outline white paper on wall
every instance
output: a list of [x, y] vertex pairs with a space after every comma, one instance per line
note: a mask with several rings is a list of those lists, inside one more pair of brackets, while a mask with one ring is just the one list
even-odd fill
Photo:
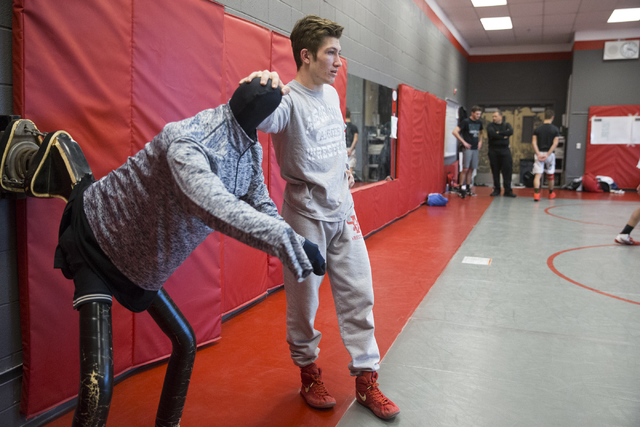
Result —
[[633, 117], [632, 132], [632, 138], [631, 143], [636, 145], [640, 145], [640, 117], [636, 116]]
[[632, 129], [634, 125], [634, 116], [614, 117], [599, 117], [593, 116], [591, 119], [591, 145], [604, 144], [631, 144], [632, 140]]
[[456, 138], [452, 133], [458, 124], [458, 111], [459, 105], [453, 101], [447, 100], [446, 114], [445, 129], [445, 150], [444, 156], [447, 157], [451, 156], [455, 156], [457, 150], [457, 146], [458, 142]]
[[391, 119], [391, 127], [390, 138], [398, 139], [397, 138], [397, 129], [398, 119], [396, 116], [392, 116]]

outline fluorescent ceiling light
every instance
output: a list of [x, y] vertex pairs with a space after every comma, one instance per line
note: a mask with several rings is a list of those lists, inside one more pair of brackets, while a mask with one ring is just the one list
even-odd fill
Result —
[[626, 8], [622, 9], [615, 9], [609, 18], [607, 22], [608, 23], [625, 22], [640, 21], [640, 8]]
[[508, 17], [504, 17], [482, 18], [480, 19], [483, 26], [485, 30], [489, 31], [494, 30], [501, 30], [512, 29], [513, 27], [512, 23], [511, 18], [507, 16]]
[[484, 7], [493, 6], [506, 5], [508, 1], [504, 0], [471, 0], [473, 4], [474, 7]]

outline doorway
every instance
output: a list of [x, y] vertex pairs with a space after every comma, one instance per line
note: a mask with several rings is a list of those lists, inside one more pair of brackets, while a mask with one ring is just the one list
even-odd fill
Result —
[[503, 120], [512, 125], [514, 133], [510, 140], [510, 145], [513, 161], [512, 181], [514, 185], [522, 182], [521, 164], [524, 172], [532, 167], [534, 159], [534, 151], [531, 139], [534, 129], [543, 123], [545, 110], [554, 106], [547, 105], [543, 106], [492, 106], [484, 108], [481, 118], [484, 130], [484, 141], [479, 153], [479, 162], [477, 174], [475, 181], [476, 185], [483, 185], [494, 186], [488, 156], [488, 137], [486, 131], [487, 125], [492, 122], [493, 113], [499, 109], [503, 115]]

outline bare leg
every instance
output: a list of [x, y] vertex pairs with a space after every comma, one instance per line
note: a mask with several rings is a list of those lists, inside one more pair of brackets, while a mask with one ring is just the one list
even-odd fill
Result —
[[538, 189], [538, 191], [541, 187], [541, 178], [542, 174], [535, 174], [534, 179], [534, 189]]
[[80, 427], [97, 427], [106, 425], [113, 389], [113, 364], [111, 308], [108, 304], [97, 302], [93, 302], [82, 305], [79, 310], [80, 324], [80, 384], [78, 398], [78, 402], [74, 416], [72, 425]]
[[473, 173], [474, 169], [470, 168], [467, 171], [467, 177], [466, 182], [467, 180], [467, 185], [469, 192], [471, 189], [472, 181], [473, 177]]
[[635, 228], [640, 221], [640, 208], [637, 208], [632, 214], [627, 224], [632, 227]]
[[460, 174], [460, 183], [459, 183], [461, 186], [467, 184], [467, 180], [468, 174], [469, 169], [466, 169], [466, 168], [462, 170]]
[[149, 308], [148, 312], [164, 333], [172, 340], [172, 351], [167, 368], [156, 419], [156, 427], [175, 427], [179, 426], [185, 402], [196, 353], [196, 338], [191, 326], [164, 289], [161, 289]]

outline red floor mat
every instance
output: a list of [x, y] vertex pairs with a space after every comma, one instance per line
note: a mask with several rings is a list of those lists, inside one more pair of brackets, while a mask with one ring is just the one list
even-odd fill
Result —
[[[354, 399], [354, 381], [347, 368], [349, 357], [341, 341], [329, 285], [325, 283], [321, 288], [321, 302], [315, 327], [323, 333], [319, 360], [326, 386], [338, 402], [334, 409], [322, 411], [309, 408], [299, 394], [299, 371], [291, 362], [285, 338], [285, 293], [281, 290], [269, 296], [266, 300], [222, 324], [222, 339], [216, 344], [198, 351], [182, 422], [183, 426], [335, 426]], [[477, 188], [478, 196], [462, 200], [453, 195], [447, 207], [422, 207], [367, 239], [374, 279], [376, 336], [381, 352], [385, 354], [412, 314], [491, 202], [488, 188]], [[124, 380], [115, 387], [108, 426], [153, 426], [166, 367], [164, 363]], [[68, 413], [48, 425], [53, 426], [71, 425], [72, 413]], [[383, 384], [384, 365], [380, 373]]]

